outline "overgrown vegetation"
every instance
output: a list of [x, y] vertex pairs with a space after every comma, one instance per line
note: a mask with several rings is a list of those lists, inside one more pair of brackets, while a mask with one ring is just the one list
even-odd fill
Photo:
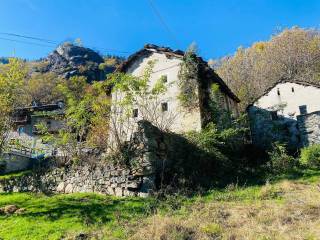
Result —
[[245, 48], [240, 46], [233, 56], [227, 56], [213, 63], [218, 74], [222, 77], [241, 100], [241, 107], [244, 111], [246, 107], [269, 87], [281, 80], [302, 81], [306, 81], [315, 83], [319, 83], [319, 68], [320, 38], [319, 31], [314, 29], [303, 29], [298, 27], [294, 27], [290, 29], [285, 29], [281, 32], [274, 34], [269, 41], [259, 42], [254, 43], [251, 47]]
[[[150, 61], [141, 77], [120, 73], [110, 74], [107, 81], [89, 83], [85, 77], [75, 76], [66, 80], [51, 74], [28, 74], [26, 63], [16, 59], [10, 59], [8, 64], [0, 69], [0, 156], [3, 150], [12, 122], [13, 111], [17, 107], [26, 106], [33, 102], [40, 104], [52, 103], [62, 99], [66, 105], [64, 115], [56, 116], [66, 124], [55, 134], [50, 134], [45, 123], [38, 124], [37, 129], [43, 136], [44, 141], [52, 144], [62, 152], [65, 158], [64, 165], [82, 160], [89, 162], [88, 151], [96, 162], [109, 149], [107, 161], [132, 166], [132, 153], [128, 145], [138, 121], [143, 120], [151, 122], [162, 131], [168, 151], [157, 174], [159, 192], [152, 198], [145, 199], [135, 198], [121, 199], [91, 194], [81, 194], [49, 196], [28, 194], [0, 194], [0, 206], [14, 204], [26, 211], [12, 214], [0, 212], [0, 238], [9, 239], [81, 239], [85, 238], [108, 239], [215, 239], [235, 239], [239, 238], [260, 239], [269, 239], [294, 236], [299, 239], [310, 239], [320, 237], [318, 232], [320, 208], [315, 184], [311, 180], [319, 183], [318, 171], [320, 164], [320, 146], [315, 145], [302, 149], [300, 157], [291, 157], [283, 144], [275, 143], [268, 153], [251, 145], [246, 142], [247, 126], [245, 115], [235, 119], [233, 115], [221, 107], [223, 100], [218, 85], [213, 85], [210, 94], [210, 122], [199, 132], [190, 132], [183, 135], [171, 133], [170, 128], [176, 113], [159, 111], [161, 106], [161, 97], [166, 91], [168, 86], [160, 77], [152, 87], [149, 80], [156, 62]], [[239, 49], [234, 57], [223, 59], [217, 71], [237, 90], [245, 105], [249, 102], [269, 84], [284, 78], [297, 80], [309, 76], [312, 82], [318, 79], [318, 62], [314, 60], [318, 55], [319, 35], [317, 31], [294, 28], [275, 36], [268, 42], [254, 44], [250, 49]], [[183, 106], [191, 110], [198, 105], [199, 60], [193, 47], [185, 53], [179, 76], [179, 85], [181, 92], [179, 99]], [[305, 186], [299, 182], [268, 183], [275, 178], [295, 178], [304, 176]], [[98, 66], [105, 72], [111, 65], [118, 64], [117, 59], [107, 59]], [[80, 72], [85, 72], [92, 67], [89, 61], [86, 66], [80, 67]], [[7, 180], [18, 175], [0, 176], [0, 180]], [[280, 232], [279, 225], [286, 226]], [[262, 182], [265, 186], [255, 186]], [[114, 98], [111, 104], [110, 95]]]
[[286, 173], [290, 172], [293, 168], [297, 166], [297, 162], [295, 158], [294, 157], [289, 155], [287, 152], [286, 146], [277, 142], [273, 144], [272, 149], [269, 153], [270, 160], [269, 165], [270, 163], [270, 170], [275, 174], [279, 174]]
[[222, 184], [232, 179], [227, 179], [230, 177], [234, 180], [232, 173], [237, 171], [237, 161], [239, 161], [237, 154], [242, 150], [241, 139], [242, 138], [244, 129], [232, 127], [221, 130], [215, 124], [211, 123], [205, 129], [200, 132], [190, 132], [186, 137], [187, 143], [180, 140], [176, 140], [180, 146], [173, 145], [172, 150], [174, 153], [172, 157], [173, 164], [175, 167], [172, 173], [177, 174], [177, 182], [181, 181], [191, 187], [211, 186], [217, 184]]
[[180, 94], [178, 97], [180, 101], [181, 105], [191, 110], [197, 107], [199, 107], [198, 102], [198, 93], [199, 75], [200, 63], [196, 51], [196, 47], [193, 43], [188, 49], [185, 54], [181, 63], [178, 77], [179, 79], [178, 83], [180, 90]]
[[195, 195], [189, 198], [179, 195], [170, 195], [161, 200], [153, 198], [120, 198], [91, 194], [76, 194], [47, 196], [40, 194], [15, 193], [9, 194], [0, 194], [0, 208], [13, 205], [24, 210], [9, 214], [0, 213], [0, 237], [4, 239], [53, 239], [103, 239], [112, 240], [129, 239], [133, 240], [138, 239], [154, 240], [173, 239], [181, 240], [190, 239], [194, 240], [217, 239], [248, 239], [252, 240], [261, 239], [316, 239], [320, 237], [318, 217], [320, 213], [318, 184], [320, 183], [320, 171], [307, 171], [299, 172], [299, 176], [290, 181], [286, 180], [270, 182], [260, 186], [241, 187], [235, 184], [222, 189], [217, 189], [207, 192], [203, 195]]
[[319, 144], [315, 144], [308, 147], [303, 148], [301, 151], [300, 163], [304, 166], [311, 168], [315, 168], [320, 169], [320, 146]]
[[23, 62], [17, 59], [9, 59], [9, 63], [0, 71], [0, 113], [1, 111], [0, 118], [0, 155], [1, 155], [5, 147], [8, 135], [9, 130], [12, 125], [12, 115], [14, 108], [18, 106], [21, 102], [23, 93], [22, 87], [27, 73], [25, 66]]

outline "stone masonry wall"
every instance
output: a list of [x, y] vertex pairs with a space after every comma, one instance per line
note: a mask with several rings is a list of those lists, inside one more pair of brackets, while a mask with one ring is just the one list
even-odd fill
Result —
[[133, 142], [134, 153], [130, 159], [136, 163], [132, 167], [116, 165], [103, 161], [97, 161], [93, 164], [89, 164], [84, 161], [80, 164], [75, 164], [65, 167], [56, 167], [53, 161], [47, 162], [35, 167], [33, 171], [24, 175], [7, 179], [0, 180], [0, 192], [24, 192], [29, 191], [34, 192], [57, 193], [92, 192], [121, 196], [145, 196], [154, 190], [157, 167], [162, 160], [165, 150], [166, 151], [163, 140], [163, 136], [159, 130], [147, 122], [139, 122], [139, 131], [134, 135]]
[[298, 127], [299, 127], [301, 143], [302, 147], [305, 146], [311, 145], [316, 143], [320, 143], [320, 111], [310, 113], [306, 114], [297, 116]]
[[272, 111], [267, 111], [269, 110], [259, 108], [255, 106], [250, 106], [248, 109], [248, 113], [250, 121], [251, 136], [253, 144], [267, 149], [271, 147], [272, 143], [277, 142], [281, 142], [287, 144], [289, 148], [294, 149], [298, 148], [299, 142], [299, 132], [297, 126], [297, 122], [295, 119], [287, 117], [278, 113], [276, 119], [272, 119]]
[[86, 192], [92, 192], [120, 196], [147, 196], [154, 187], [153, 182], [153, 176], [135, 175], [128, 169], [111, 166], [100, 166], [80, 165], [66, 168], [57, 168], [47, 171], [37, 169], [37, 172], [31, 172], [19, 177], [8, 179], [0, 180], [0, 192], [28, 192], [63, 193]]

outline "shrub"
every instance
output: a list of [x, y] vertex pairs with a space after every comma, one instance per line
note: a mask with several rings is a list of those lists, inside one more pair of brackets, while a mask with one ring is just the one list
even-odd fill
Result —
[[209, 223], [211, 224], [208, 224], [202, 227], [201, 230], [203, 232], [211, 238], [209, 239], [220, 239], [222, 236], [223, 231], [222, 227], [218, 224], [214, 223]]
[[300, 163], [305, 166], [313, 168], [320, 168], [320, 144], [316, 144], [309, 146], [302, 149], [301, 152], [300, 159]]
[[201, 132], [190, 132], [185, 135], [180, 135], [172, 133], [166, 133], [164, 137], [165, 145], [169, 148], [165, 160], [162, 166], [163, 170], [159, 173], [157, 186], [161, 188], [170, 186], [173, 189], [183, 189], [184, 193], [192, 189], [197, 189], [201, 191], [215, 184], [215, 186], [222, 185], [237, 180], [238, 153], [239, 143], [238, 139], [241, 138], [243, 129], [239, 128], [218, 129], [215, 124], [209, 123]]
[[269, 155], [271, 167], [272, 172], [277, 173], [286, 173], [290, 171], [296, 165], [296, 161], [294, 157], [288, 155], [285, 145], [277, 142], [272, 145], [272, 150], [268, 153]]

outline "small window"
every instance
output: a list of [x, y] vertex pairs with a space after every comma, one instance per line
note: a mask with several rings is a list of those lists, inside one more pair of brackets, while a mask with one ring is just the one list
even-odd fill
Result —
[[138, 116], [138, 109], [133, 109], [133, 118], [137, 118]]
[[281, 96], [280, 95], [280, 91], [278, 87], [277, 91], [277, 95]]
[[161, 106], [162, 112], [168, 111], [168, 103], [162, 103]]
[[303, 114], [307, 114], [307, 105], [301, 105], [300, 107], [299, 105], [300, 114], [302, 115]]
[[278, 120], [278, 116], [277, 111], [273, 111], [269, 113], [271, 114], [271, 119], [274, 120]]
[[294, 91], [294, 87], [291, 88], [292, 93], [294, 93], [295, 89]]
[[162, 74], [161, 79], [163, 83], [167, 83], [168, 79], [167, 75], [163, 75]]

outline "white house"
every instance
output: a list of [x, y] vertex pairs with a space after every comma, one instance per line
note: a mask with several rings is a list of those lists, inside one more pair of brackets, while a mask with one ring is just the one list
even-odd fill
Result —
[[298, 123], [302, 116], [309, 115], [313, 115], [320, 110], [320, 85], [304, 82], [294, 82], [285, 80], [275, 84], [269, 88], [248, 107], [248, 112], [250, 117], [251, 123], [252, 140], [255, 143], [262, 146], [266, 146], [275, 141], [283, 141], [287, 143], [292, 147], [298, 147], [307, 143], [303, 139], [305, 135], [302, 122]]
[[[199, 131], [210, 120], [209, 103], [209, 97], [212, 84], [217, 84], [222, 97], [221, 107], [235, 115], [238, 114], [237, 104], [239, 103], [239, 99], [232, 92], [219, 76], [214, 72], [202, 58], [198, 57], [200, 64], [200, 79], [197, 83], [197, 106], [191, 109], [184, 107], [179, 98], [181, 91], [179, 85], [179, 73], [185, 52], [178, 50], [175, 51], [169, 48], [148, 44], [144, 48], [130, 56], [117, 70], [117, 71], [134, 75], [135, 76], [141, 76], [151, 60], [155, 63], [152, 72], [149, 84], [151, 88], [160, 78], [164, 79], [168, 90], [159, 98], [154, 108], [160, 116], [162, 123], [156, 122], [151, 119], [151, 123], [157, 126], [162, 125], [171, 132], [180, 133], [191, 131]], [[141, 117], [143, 109], [135, 108], [133, 111], [131, 120], [129, 120], [127, 125], [132, 127], [132, 123], [141, 120]], [[118, 93], [112, 95], [112, 101], [116, 101], [116, 98], [120, 98]]]

